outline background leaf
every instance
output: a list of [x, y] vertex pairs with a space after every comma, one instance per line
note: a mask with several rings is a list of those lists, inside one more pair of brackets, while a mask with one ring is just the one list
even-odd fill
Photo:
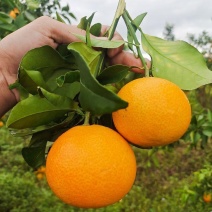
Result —
[[26, 0], [27, 5], [28, 9], [33, 10], [37, 9], [37, 7], [38, 9], [41, 2], [40, 0]]
[[189, 44], [184, 41], [168, 41], [142, 33], [142, 44], [145, 51], [151, 56], [152, 60], [152, 72], [155, 77], [161, 77], [173, 82], [183, 89], [186, 90], [191, 90], [212, 82], [212, 72], [208, 69], [205, 61], [201, 53], [195, 48]]
[[11, 24], [13, 20], [13, 18], [12, 18], [7, 14], [3, 12], [0, 12], [0, 21], [5, 24]]

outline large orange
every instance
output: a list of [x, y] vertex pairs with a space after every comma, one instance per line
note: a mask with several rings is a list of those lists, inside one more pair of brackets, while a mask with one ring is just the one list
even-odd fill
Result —
[[136, 160], [133, 150], [123, 137], [113, 130], [104, 126], [96, 125], [92, 125], [88, 126], [77, 126], [72, 128], [60, 136], [53, 145], [47, 157], [46, 166], [46, 175], [48, 183], [53, 192], [64, 202], [73, 206], [85, 208], [97, 208], [106, 206], [114, 203], [118, 201], [128, 193], [134, 182], [136, 174]]
[[127, 108], [118, 110], [112, 114], [114, 124], [119, 133], [129, 141], [136, 145], [144, 147], [161, 146], [177, 141], [186, 131], [190, 123], [191, 117], [191, 108], [188, 100], [185, 94], [178, 86], [167, 80], [153, 77], [148, 77], [146, 78], [140, 78], [132, 81], [122, 87], [118, 94], [122, 99], [126, 100], [129, 104]]

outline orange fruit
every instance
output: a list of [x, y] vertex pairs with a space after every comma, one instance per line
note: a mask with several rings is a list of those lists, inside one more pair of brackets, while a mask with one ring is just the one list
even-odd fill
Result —
[[14, 8], [14, 9], [10, 11], [9, 16], [13, 18], [14, 20], [19, 13], [20, 13], [18, 9], [19, 8]]
[[204, 193], [203, 197], [203, 201], [207, 203], [210, 203], [212, 201], [211, 194]]
[[1, 120], [0, 123], [0, 127], [4, 126], [4, 124]]
[[38, 180], [41, 180], [46, 176], [42, 173], [38, 173], [37, 172], [36, 177]]
[[136, 174], [136, 160], [133, 150], [123, 137], [113, 130], [104, 126], [96, 125], [84, 125], [82, 126], [75, 126], [61, 135], [54, 143], [48, 154], [46, 164], [46, 176], [48, 184], [54, 193], [64, 202], [73, 206], [84, 208], [97, 208], [106, 206], [114, 203], [118, 201], [128, 193], [134, 182]]
[[14, 20], [16, 17], [16, 12], [15, 14], [14, 10], [11, 10], [9, 14], [9, 16], [13, 18]]
[[177, 85], [167, 80], [154, 77], [148, 77], [144, 78], [140, 78], [132, 81], [122, 87], [118, 94], [121, 98], [129, 103], [127, 108], [116, 111], [112, 113], [114, 124], [118, 132], [126, 139], [133, 144], [143, 147], [149, 147], [166, 145], [176, 141], [181, 138], [188, 128], [191, 120], [191, 108], [186, 95]]

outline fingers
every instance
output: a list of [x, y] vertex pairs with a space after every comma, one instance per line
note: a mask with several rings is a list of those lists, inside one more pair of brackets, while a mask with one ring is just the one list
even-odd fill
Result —
[[[108, 49], [107, 54], [109, 58], [111, 58], [115, 56], [120, 53], [123, 49], [124, 45], [121, 46], [117, 48], [112, 49]], [[117, 32], [115, 32], [113, 36], [112, 40], [123, 40], [122, 36]], [[107, 26], [103, 25], [102, 28], [101, 32], [101, 36], [104, 36], [107, 31], [109, 30], [109, 26]]]
[[[64, 43], [67, 44], [72, 43], [70, 42], [81, 41], [73, 34], [77, 34], [84, 35], [86, 34], [85, 30], [79, 29], [77, 26], [73, 25], [68, 25], [60, 22], [56, 20], [44, 16], [39, 18], [36, 21], [38, 22], [46, 25], [48, 30], [45, 31], [51, 33], [46, 36], [50, 37], [53, 41], [54, 42], [50, 45], [53, 47], [56, 43], [56, 45]], [[123, 45], [119, 47], [112, 49], [108, 49], [107, 53], [110, 58], [113, 57], [119, 53], [123, 50]], [[107, 26], [102, 25], [101, 34], [100, 36], [104, 36], [107, 31], [110, 28]], [[113, 37], [112, 40], [123, 40], [123, 39], [119, 33], [115, 32]]]
[[56, 20], [46, 16], [42, 16], [31, 23], [33, 23], [40, 26], [38, 29], [40, 32], [50, 38], [54, 44], [52, 45], [64, 44], [68, 44], [75, 41], [81, 41], [73, 34], [76, 34], [85, 35], [85, 31], [81, 29], [80, 29], [76, 27], [78, 26], [65, 24]]
[[[145, 70], [143, 65], [140, 59], [135, 57], [132, 53], [124, 51], [121, 51], [120, 53], [115, 56], [111, 58], [110, 59], [111, 65], [120, 64], [130, 66], [136, 66], [141, 68], [132, 68], [132, 71], [138, 73], [144, 73], [144, 69]], [[146, 60], [146, 64], [149, 69], [151, 65], [149, 60], [147, 58]]]

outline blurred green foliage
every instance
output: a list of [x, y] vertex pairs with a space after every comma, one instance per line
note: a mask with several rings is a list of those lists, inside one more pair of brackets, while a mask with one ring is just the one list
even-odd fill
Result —
[[71, 19], [76, 19], [75, 15], [70, 11], [70, 7], [68, 4], [64, 6], [62, 6], [61, 2], [58, 0], [27, 0], [23, 1], [17, 0], [1, 0], [0, 3], [0, 39], [1, 39], [10, 33], [25, 25], [30, 22], [39, 17], [45, 15], [49, 16], [53, 18], [56, 18], [56, 13], [60, 14], [60, 15], [67, 23], [71, 23]]

